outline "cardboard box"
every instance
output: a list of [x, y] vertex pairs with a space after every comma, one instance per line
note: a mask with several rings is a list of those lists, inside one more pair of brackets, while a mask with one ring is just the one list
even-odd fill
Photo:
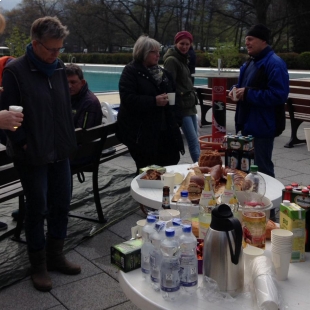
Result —
[[139, 178], [137, 178], [137, 182], [140, 188], [152, 188], [163, 189], [164, 183], [162, 180], [149, 180], [141, 179], [146, 173], [145, 171], [144, 174], [143, 172]]
[[284, 205], [282, 202], [280, 205], [280, 228], [292, 231], [294, 235], [293, 240], [291, 262], [300, 262], [305, 261], [305, 210], [301, 208], [301, 207], [294, 203], [290, 203], [289, 205]]
[[132, 270], [137, 269], [141, 267], [141, 253], [142, 239], [140, 238], [138, 239], [131, 240], [112, 246], [111, 247], [111, 263], [115, 265], [125, 272], [128, 272]]

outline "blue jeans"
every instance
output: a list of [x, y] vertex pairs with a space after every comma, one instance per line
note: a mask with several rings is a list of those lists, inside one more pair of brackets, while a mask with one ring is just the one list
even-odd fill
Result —
[[47, 221], [47, 230], [50, 237], [57, 239], [64, 239], [67, 233], [68, 215], [71, 198], [71, 176], [69, 160], [65, 160], [40, 166], [26, 165], [15, 163], [15, 166], [19, 174], [26, 198], [25, 209], [25, 230], [28, 249], [31, 252], [41, 251], [45, 246], [44, 223], [45, 217]]
[[198, 135], [197, 116], [195, 115], [189, 115], [191, 116], [187, 116], [183, 117], [182, 126], [182, 130], [184, 134], [188, 144], [190, 155], [194, 163], [199, 161], [198, 160], [200, 155], [200, 147], [198, 139]]
[[255, 136], [254, 143], [254, 161], [257, 166], [259, 171], [268, 175], [272, 177], [275, 177], [274, 170], [274, 165], [272, 161], [272, 155], [274, 140], [274, 138], [256, 138]]

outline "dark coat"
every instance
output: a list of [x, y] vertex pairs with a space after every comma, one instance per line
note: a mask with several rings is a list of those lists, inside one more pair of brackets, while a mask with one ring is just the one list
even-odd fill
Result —
[[[9, 63], [5, 68], [3, 74], [3, 83], [4, 91], [1, 95], [1, 109], [9, 109], [9, 105], [17, 105], [23, 107], [24, 120], [21, 127], [14, 132], [7, 131], [8, 140], [7, 145], [7, 151], [9, 155], [13, 157], [13, 160], [32, 165], [41, 165], [65, 159], [69, 157], [76, 147], [76, 140], [72, 117], [69, 89], [64, 67], [60, 59], [58, 65], [53, 74], [49, 77], [37, 69], [27, 56], [25, 55]], [[26, 151], [21, 147], [26, 144], [28, 145]]]
[[81, 89], [77, 95], [71, 96], [71, 102], [74, 124], [74, 128], [81, 128], [85, 129], [93, 127], [102, 124], [102, 118], [103, 116], [100, 103], [98, 99], [89, 89], [87, 82]]
[[156, 96], [164, 93], [175, 92], [175, 85], [170, 74], [165, 70], [163, 70], [163, 81], [158, 87], [156, 82], [147, 69], [141, 64], [137, 62], [130, 62], [124, 69], [120, 78], [119, 85], [119, 91], [121, 102], [117, 120], [118, 120], [119, 139], [131, 149], [145, 150], [146, 153], [150, 154], [156, 152], [160, 142], [159, 135], [164, 131], [170, 138], [171, 143], [168, 151], [176, 150], [184, 154], [184, 148], [183, 141], [179, 127], [182, 123], [182, 118], [180, 110], [180, 98], [176, 95], [176, 106], [157, 107], [156, 102]]

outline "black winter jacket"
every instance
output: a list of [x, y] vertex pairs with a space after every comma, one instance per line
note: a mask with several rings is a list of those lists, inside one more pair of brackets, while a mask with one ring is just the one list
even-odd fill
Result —
[[[51, 77], [49, 77], [37, 69], [26, 54], [8, 64], [3, 71], [3, 83], [4, 91], [1, 96], [1, 109], [9, 109], [9, 105], [17, 105], [23, 107], [24, 120], [21, 127], [14, 132], [7, 131], [8, 140], [7, 145], [7, 152], [14, 160], [25, 164], [40, 165], [65, 159], [69, 157], [76, 147], [76, 140], [72, 117], [69, 89], [66, 75], [61, 60], [58, 61], [58, 66]], [[21, 147], [26, 144], [28, 145], [26, 151]]]
[[176, 91], [175, 85], [171, 76], [167, 71], [163, 69], [163, 82], [158, 86], [146, 67], [140, 63], [133, 61], [125, 67], [120, 78], [119, 85], [119, 91], [121, 102], [118, 117], [118, 123], [119, 137], [123, 143], [132, 149], [139, 148], [151, 153], [155, 152], [159, 142], [159, 135], [161, 131], [165, 131], [171, 138], [171, 147], [179, 151], [184, 154], [184, 148], [183, 141], [179, 127], [182, 123], [182, 117], [180, 107], [180, 97], [176, 95], [176, 104], [173, 106], [166, 105], [165, 107], [160, 107], [156, 105], [156, 96], [162, 94]]
[[71, 102], [74, 125], [75, 128], [81, 128], [85, 129], [93, 127], [102, 124], [102, 116], [103, 116], [100, 103], [98, 99], [89, 89], [87, 82], [81, 89], [77, 95], [71, 96]]

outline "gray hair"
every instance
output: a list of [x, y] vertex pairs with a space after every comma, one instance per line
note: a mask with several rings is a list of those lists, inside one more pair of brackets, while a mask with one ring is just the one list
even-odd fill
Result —
[[39, 18], [34, 21], [31, 27], [30, 33], [31, 39], [32, 40], [37, 40], [39, 41], [49, 39], [65, 39], [69, 34], [69, 30], [68, 32], [67, 26], [63, 26], [59, 19], [57, 17], [45, 16], [46, 17]]
[[142, 36], [140, 36], [136, 42], [133, 49], [133, 58], [135, 61], [142, 62], [145, 60], [149, 52], [153, 50], [160, 50], [161, 44], [157, 41], [156, 40], [144, 35]]

